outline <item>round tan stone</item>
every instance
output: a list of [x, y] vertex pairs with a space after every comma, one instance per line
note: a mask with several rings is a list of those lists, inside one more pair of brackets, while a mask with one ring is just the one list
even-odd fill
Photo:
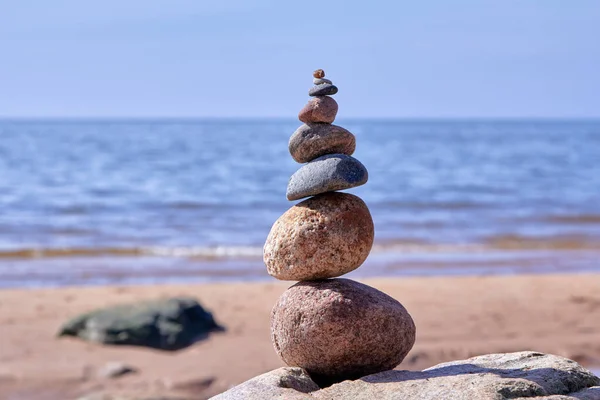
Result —
[[348, 279], [330, 279], [320, 281], [300, 282], [286, 290], [274, 306], [271, 315], [271, 338], [276, 352], [287, 365], [304, 368], [318, 384], [326, 385], [348, 379], [355, 379], [375, 373], [392, 369], [401, 363], [412, 347], [415, 341], [416, 328], [411, 316], [399, 302], [386, 294], [371, 287]]
[[334, 122], [338, 109], [338, 104], [334, 99], [328, 96], [316, 96], [309, 101], [299, 113], [298, 117], [301, 122], [308, 123], [330, 123]]
[[341, 276], [359, 267], [366, 259], [373, 245], [374, 235], [373, 221], [367, 206], [359, 197], [346, 193], [330, 192], [312, 197], [297, 204], [284, 213], [274, 224], [269, 234], [264, 247], [264, 260], [269, 274], [280, 280], [313, 280]]

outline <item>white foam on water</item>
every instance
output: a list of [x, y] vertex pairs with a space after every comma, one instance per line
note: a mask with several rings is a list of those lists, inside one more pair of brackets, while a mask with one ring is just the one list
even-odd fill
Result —
[[244, 246], [217, 246], [213, 247], [154, 247], [143, 249], [142, 251], [145, 255], [149, 255], [167, 257], [183, 257], [216, 259], [221, 258], [251, 258], [262, 257], [262, 247]]

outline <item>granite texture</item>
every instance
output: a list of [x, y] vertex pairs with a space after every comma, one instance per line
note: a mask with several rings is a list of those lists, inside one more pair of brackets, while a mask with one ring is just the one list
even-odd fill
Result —
[[421, 372], [389, 371], [366, 377], [354, 382], [345, 382], [321, 391], [315, 398], [330, 399], [344, 398], [361, 399], [396, 399], [400, 393], [406, 398], [462, 400], [481, 399], [534, 399], [541, 400], [594, 399], [600, 399], [598, 390], [591, 387], [600, 384], [600, 380], [573, 361], [560, 357], [533, 352], [520, 352], [505, 354], [493, 354], [474, 357], [470, 359], [440, 364]]
[[286, 194], [287, 199], [291, 201], [327, 192], [347, 189], [359, 186], [365, 184], [368, 179], [368, 173], [363, 164], [353, 157], [343, 154], [329, 154], [317, 158], [306, 164], [293, 174], [289, 180]]
[[292, 207], [275, 222], [267, 238], [264, 248], [264, 260], [269, 274], [280, 280], [304, 280], [319, 279], [340, 276], [359, 267], [367, 257], [372, 247], [374, 238], [374, 227], [371, 215], [366, 205], [359, 197], [345, 193], [326, 193], [303, 201]]
[[271, 336], [276, 352], [287, 365], [304, 368], [317, 383], [324, 384], [359, 378], [371, 374], [391, 369], [399, 365], [415, 343], [415, 326], [411, 317], [403, 306], [396, 300], [382, 292], [364, 284], [347, 279], [330, 279], [317, 281], [300, 282], [285, 291], [274, 306], [271, 317]]
[[318, 386], [303, 369], [286, 367], [278, 369], [256, 377], [223, 393], [212, 398], [214, 400], [262, 400], [271, 399], [294, 400], [310, 399], [311, 398], [307, 393], [319, 390]]
[[311, 99], [299, 113], [298, 117], [301, 122], [308, 123], [333, 123], [337, 114], [338, 108], [337, 102], [332, 98], [328, 96], [319, 96]]
[[356, 145], [355, 136], [347, 130], [341, 127], [335, 125], [319, 123], [305, 124], [298, 128], [290, 138], [289, 143], [289, 150], [294, 160], [300, 163], [305, 163], [327, 154], [338, 154], [353, 155]]
[[[289, 379], [300, 375], [297, 369], [281, 368], [267, 373], [260, 376], [262, 382], [269, 382], [271, 386], [261, 386], [259, 390], [254, 389], [254, 379], [241, 384], [218, 396], [218, 400], [242, 399], [236, 395], [243, 390], [246, 400], [278, 398], [344, 400], [348, 399], [361, 400], [388, 400], [409, 399], [432, 400], [505, 400], [509, 399], [534, 400], [600, 400], [600, 379], [575, 362], [558, 356], [527, 351], [514, 353], [482, 355], [468, 359], [437, 365], [424, 371], [413, 371], [391, 370], [367, 376], [357, 380], [338, 383], [324, 389], [307, 392], [297, 391], [289, 393], [290, 397], [277, 397], [281, 390], [275, 383], [283, 382], [288, 370], [294, 370], [294, 375], [289, 375]], [[315, 387], [303, 380], [303, 388]], [[299, 397], [291, 397], [294, 393]]]

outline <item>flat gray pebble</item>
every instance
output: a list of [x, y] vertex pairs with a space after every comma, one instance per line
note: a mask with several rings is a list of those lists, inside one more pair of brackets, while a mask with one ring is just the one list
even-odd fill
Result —
[[332, 84], [332, 81], [328, 79], [324, 78], [314, 78], [313, 80], [313, 84], [317, 85], [326, 84]]
[[356, 159], [350, 156], [342, 154], [329, 154], [317, 158], [303, 166], [291, 176], [287, 189], [287, 199], [291, 201], [328, 192], [347, 189], [359, 186], [365, 184], [368, 179], [368, 172], [362, 163]]
[[338, 88], [336, 86], [329, 83], [325, 83], [325, 84], [316, 85], [309, 90], [309, 96], [318, 96], [333, 95], [337, 93], [338, 92]]

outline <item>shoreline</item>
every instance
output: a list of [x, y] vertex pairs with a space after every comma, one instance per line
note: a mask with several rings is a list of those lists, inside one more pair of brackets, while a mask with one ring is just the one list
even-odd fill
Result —
[[[15, 288], [43, 288], [85, 286], [140, 285], [190, 283], [201, 284], [247, 282], [267, 283], [271, 278], [265, 272], [262, 256], [255, 258], [228, 258], [209, 260], [179, 257], [137, 256], [112, 256], [108, 257], [60, 257], [13, 259], [0, 259], [0, 290]], [[600, 256], [599, 250], [547, 250], [524, 251], [510, 250], [492, 252], [475, 252], [471, 253], [451, 252], [428, 253], [416, 252], [409, 253], [373, 252], [362, 266], [347, 275], [352, 279], [362, 279], [424, 277], [513, 276], [535, 274], [583, 274], [600, 272], [597, 261]]]
[[[272, 280], [268, 282], [98, 286], [0, 290], [0, 323], [4, 346], [0, 347], [0, 396], [28, 399], [45, 392], [47, 399], [75, 398], [83, 394], [99, 392], [208, 397], [266, 371], [283, 366], [272, 348], [269, 330], [270, 311], [277, 298], [293, 283]], [[412, 315], [417, 326], [417, 342], [399, 369], [422, 369], [443, 362], [488, 353], [532, 350], [565, 356], [589, 367], [600, 367], [600, 344], [597, 339], [600, 332], [600, 273], [590, 274], [551, 274], [500, 276], [374, 278], [359, 280], [387, 293], [401, 302]], [[183, 350], [169, 353], [141, 348], [97, 345], [76, 339], [55, 337], [60, 326], [71, 317], [98, 307], [146, 299], [180, 295], [195, 296], [227, 330]], [[115, 360], [140, 370], [136, 373], [110, 380], [97, 378], [92, 372]]]

